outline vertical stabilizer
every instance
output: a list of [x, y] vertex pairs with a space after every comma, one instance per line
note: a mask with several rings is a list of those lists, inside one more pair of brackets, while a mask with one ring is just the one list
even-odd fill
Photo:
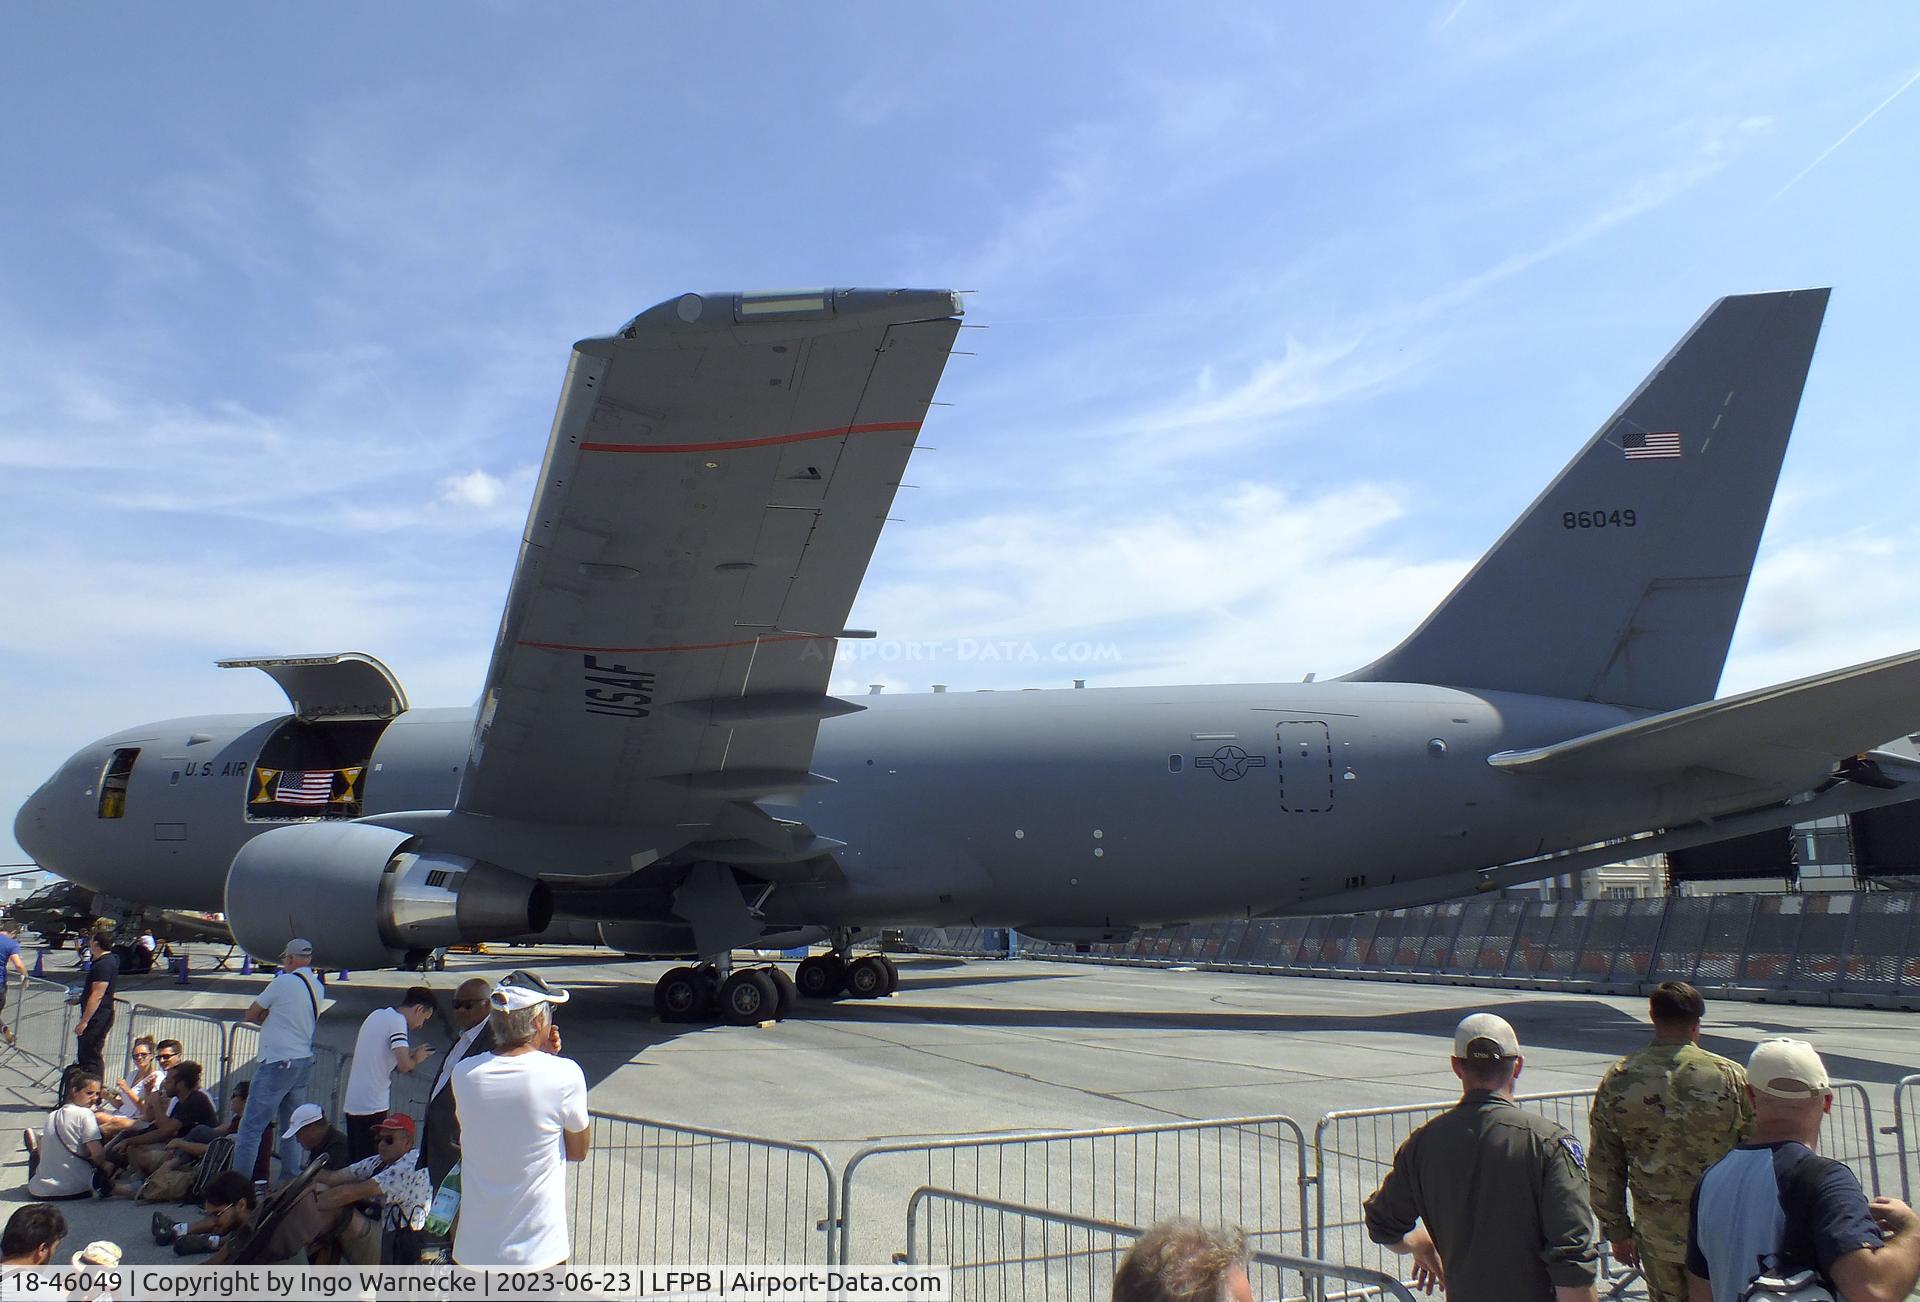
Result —
[[1416, 682], [1519, 692], [1665, 711], [1712, 698], [1718, 685], [1827, 302], [1827, 289], [1733, 296], [1717, 302], [1421, 626], [1389, 654], [1348, 676], [1348, 680]]

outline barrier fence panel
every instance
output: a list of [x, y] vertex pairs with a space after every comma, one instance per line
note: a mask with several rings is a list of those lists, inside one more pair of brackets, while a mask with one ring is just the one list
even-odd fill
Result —
[[1282, 1115], [1083, 1130], [965, 1136], [870, 1145], [851, 1157], [843, 1172], [839, 1262], [886, 1261], [900, 1245], [889, 1241], [899, 1222], [879, 1209], [900, 1207], [915, 1187], [927, 1186], [1073, 1216], [1147, 1225], [1175, 1215], [1242, 1226], [1255, 1249], [1306, 1251], [1308, 1245], [1306, 1145], [1300, 1126]]
[[[1147, 964], [1206, 963], [1252, 972], [1500, 978], [1521, 987], [1543, 984], [1644, 989], [1662, 980], [1688, 980], [1711, 992], [1761, 992], [1817, 1002], [1888, 998], [1920, 1002], [1920, 892], [1875, 891], [1622, 900], [1471, 900], [1369, 914], [1282, 918], [1142, 931], [1123, 944], [1080, 947], [1025, 941], [1020, 951], [1034, 957]], [[935, 952], [1000, 953], [989, 932], [955, 928], [908, 931], [918, 945]]]
[[1822, 1155], [1845, 1163], [1851, 1168], [1872, 1197], [1882, 1193], [1879, 1157], [1879, 1134], [1875, 1127], [1871, 1102], [1864, 1087], [1856, 1083], [1835, 1082], [1832, 1106], [1821, 1127], [1819, 1149]]
[[109, 1071], [131, 1080], [133, 1043], [138, 1037], [149, 1036], [156, 1042], [171, 1039], [180, 1042], [182, 1060], [198, 1063], [202, 1069], [202, 1087], [218, 1102], [224, 1102], [229, 1022], [202, 1014], [173, 1011], [144, 1005], [131, 1005], [119, 1021], [124, 1030], [119, 1063], [109, 1062]]
[[573, 1261], [585, 1264], [831, 1264], [837, 1196], [830, 1165], [820, 1152], [807, 1146], [593, 1111], [592, 1145], [585, 1161], [569, 1164], [569, 1200]]
[[1894, 1120], [1891, 1129], [1896, 1141], [1896, 1158], [1902, 1198], [1910, 1204], [1920, 1189], [1920, 1075], [1911, 1075], [1902, 1079], [1894, 1089]]
[[52, 1082], [56, 1073], [73, 1058], [74, 1044], [71, 1031], [72, 1005], [68, 1004], [66, 987], [62, 983], [21, 976], [10, 988], [10, 995], [4, 1017], [13, 1034], [9, 1058], [12, 1064], [38, 1082]]
[[[1314, 1257], [1364, 1266], [1402, 1279], [1412, 1260], [1395, 1256], [1389, 1249], [1372, 1243], [1364, 1230], [1362, 1202], [1381, 1184], [1401, 1143], [1420, 1125], [1455, 1106], [1455, 1099], [1431, 1104], [1330, 1113], [1321, 1119], [1315, 1131]], [[1516, 1097], [1516, 1102], [1565, 1126], [1585, 1146], [1592, 1093], [1575, 1091]]]
[[[1143, 1229], [1091, 1217], [1079, 1217], [923, 1186], [913, 1193], [906, 1208], [907, 1263], [950, 1267], [953, 1302], [1010, 1302], [1034, 1299], [1049, 1302], [1106, 1302], [1120, 1261]], [[1264, 1299], [1304, 1299], [1314, 1295], [1383, 1298], [1412, 1302], [1413, 1294], [1389, 1276], [1285, 1253], [1257, 1252], [1250, 1257], [1248, 1271], [1254, 1296]]]
[[[313, 1070], [301, 1100], [319, 1105], [334, 1124], [341, 1125], [341, 1102], [345, 1086], [346, 1061], [338, 1051], [326, 1046], [315, 1046]], [[242, 1081], [250, 1081], [258, 1065], [259, 1025], [242, 1021], [231, 1024], [226, 1055], [227, 1068], [221, 1083], [219, 1098], [223, 1104], [230, 1095], [234, 1085]]]

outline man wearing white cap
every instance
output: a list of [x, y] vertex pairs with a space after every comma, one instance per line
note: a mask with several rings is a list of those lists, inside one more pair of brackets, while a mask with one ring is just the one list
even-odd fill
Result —
[[1690, 1213], [1687, 1265], [1691, 1302], [1736, 1302], [1759, 1274], [1784, 1279], [1804, 1272], [1851, 1302], [1898, 1302], [1920, 1281], [1920, 1219], [1906, 1203], [1886, 1197], [1868, 1201], [1850, 1168], [1813, 1152], [1832, 1101], [1832, 1087], [1821, 1059], [1809, 1043], [1782, 1037], [1755, 1047], [1747, 1067], [1748, 1091], [1756, 1115], [1750, 1137], [1705, 1172], [1694, 1193]]
[[288, 1124], [281, 1133], [281, 1140], [295, 1140], [305, 1156], [299, 1170], [316, 1158], [322, 1161], [324, 1170], [342, 1170], [352, 1163], [348, 1138], [340, 1128], [329, 1123], [321, 1107], [312, 1103], [305, 1103], [295, 1108]]
[[1364, 1205], [1365, 1224], [1371, 1240], [1414, 1258], [1413, 1279], [1428, 1291], [1441, 1286], [1451, 1302], [1593, 1302], [1598, 1253], [1581, 1146], [1565, 1128], [1513, 1103], [1514, 1086], [1523, 1064], [1515, 1031], [1503, 1018], [1482, 1012], [1461, 1020], [1455, 1033], [1451, 1068], [1464, 1085], [1461, 1103], [1417, 1129], [1400, 1147], [1385, 1181]]
[[559, 1056], [562, 1043], [551, 1010], [571, 997], [531, 973], [513, 973], [493, 989], [489, 1001], [493, 1052], [468, 1058], [456, 1065], [451, 1083], [463, 1133], [486, 1141], [463, 1144], [460, 1204], [453, 1251], [454, 1261], [464, 1265], [505, 1265], [545, 1269], [570, 1259], [565, 1163], [585, 1159], [591, 1139], [585, 1078], [578, 1064]]
[[[277, 1116], [282, 1131], [290, 1124], [294, 1110], [301, 1104], [314, 1067], [313, 1039], [325, 991], [312, 969], [313, 947], [308, 939], [289, 939], [281, 954], [281, 970], [246, 1011], [246, 1021], [261, 1025], [257, 1054], [258, 1066], [252, 1078], [247, 1104], [235, 1137], [234, 1170], [252, 1173], [261, 1144], [268, 1142], [266, 1132]], [[281, 1141], [282, 1180], [297, 1174], [303, 1165], [302, 1149], [293, 1140]]]

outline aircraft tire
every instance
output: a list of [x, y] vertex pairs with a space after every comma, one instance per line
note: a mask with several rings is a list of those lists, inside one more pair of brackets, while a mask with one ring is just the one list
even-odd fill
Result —
[[680, 966], [668, 970], [654, 984], [654, 1000], [656, 1012], [662, 1022], [686, 1022], [700, 1020], [711, 1005], [711, 990], [708, 982], [692, 967]]
[[775, 1015], [775, 1020], [785, 1020], [791, 1013], [797, 999], [797, 993], [794, 981], [779, 967], [768, 967], [765, 972], [775, 989], [777, 1000]]
[[900, 976], [897, 964], [888, 956], [884, 954], [877, 954], [873, 957], [886, 969], [887, 983], [883, 994], [890, 995], [896, 992], [899, 986]]
[[775, 984], [764, 970], [754, 969], [734, 972], [721, 985], [717, 1002], [721, 1019], [731, 1025], [748, 1026], [777, 1018], [778, 994]]
[[847, 968], [845, 983], [847, 992], [856, 998], [869, 999], [882, 997], [887, 991], [887, 967], [879, 955], [869, 955], [857, 960]]
[[794, 978], [799, 994], [812, 999], [832, 999], [841, 992], [844, 968], [840, 959], [834, 954], [812, 955], [799, 964]]

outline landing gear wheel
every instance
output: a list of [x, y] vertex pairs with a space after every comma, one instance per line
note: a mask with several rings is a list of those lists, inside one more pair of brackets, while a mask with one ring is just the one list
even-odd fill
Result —
[[764, 970], [775, 990], [777, 1001], [774, 1016], [776, 1020], [784, 1020], [790, 1015], [798, 994], [794, 982], [781, 968], [771, 967]]
[[747, 1026], [774, 1019], [778, 1002], [778, 994], [774, 983], [764, 969], [736, 971], [721, 984], [718, 997], [718, 1009], [723, 1020], [734, 1026]]
[[657, 980], [654, 987], [654, 1003], [657, 1014], [663, 1022], [686, 1022], [696, 1020], [703, 1016], [711, 1004], [712, 990], [710, 982], [692, 967], [681, 966], [670, 969]]
[[884, 954], [878, 954], [874, 956], [880, 964], [884, 966], [887, 976], [887, 983], [883, 994], [890, 995], [896, 992], [899, 986], [900, 977], [898, 968], [894, 961], [888, 956]]
[[868, 955], [855, 961], [847, 968], [845, 980], [847, 992], [856, 998], [871, 999], [883, 996], [888, 991], [888, 969], [883, 959], [876, 955]]
[[836, 954], [810, 956], [799, 964], [794, 979], [799, 993], [811, 999], [830, 999], [840, 992], [845, 965]]

